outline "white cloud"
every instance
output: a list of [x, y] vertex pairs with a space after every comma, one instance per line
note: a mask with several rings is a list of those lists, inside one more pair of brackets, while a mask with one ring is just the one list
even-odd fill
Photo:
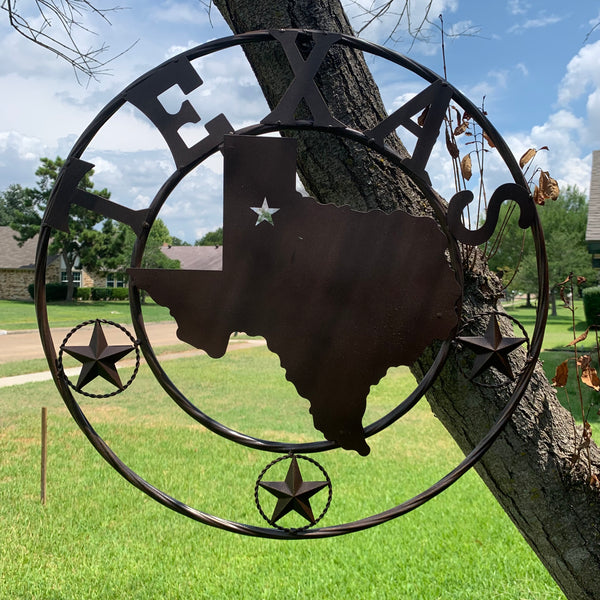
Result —
[[464, 20], [451, 24], [447, 31], [447, 36], [458, 36], [473, 32], [473, 31], [477, 31], [480, 29], [470, 20]]
[[524, 77], [525, 75], [525, 77], [529, 75], [529, 71], [527, 67], [524, 63], [517, 63], [515, 66], [517, 70], [519, 70]]
[[12, 152], [20, 159], [29, 161], [36, 160], [39, 156], [39, 152], [42, 147], [39, 138], [25, 136], [15, 131], [9, 131], [7, 132], [0, 132], [0, 153]]
[[510, 14], [515, 15], [520, 15], [525, 14], [531, 6], [531, 4], [522, 0], [510, 0], [506, 3]]
[[517, 159], [529, 148], [541, 148], [548, 145], [549, 151], [539, 151], [535, 158], [534, 167], [539, 167], [550, 172], [551, 176], [558, 180], [560, 187], [564, 188], [568, 185], [576, 186], [583, 190], [589, 188], [589, 181], [591, 165], [591, 154], [582, 156], [582, 140], [586, 135], [586, 125], [585, 120], [566, 110], [560, 110], [550, 115], [544, 124], [533, 127], [529, 133], [513, 134], [506, 136], [506, 140]]
[[182, 44], [173, 45], [168, 48], [164, 54], [165, 60], [172, 57], [182, 53], [197, 46], [201, 45], [200, 43], [192, 40], [188, 40], [186, 44], [182, 45]]
[[542, 13], [535, 18], [529, 19], [522, 23], [520, 22], [516, 23], [508, 29], [508, 33], [522, 33], [529, 29], [542, 28], [561, 22], [566, 16], [550, 15], [546, 15]]
[[558, 100], [561, 105], [566, 105], [573, 100], [578, 98], [582, 95], [591, 87], [600, 88], [600, 70], [598, 66], [600, 63], [600, 41], [584, 46], [568, 64], [566, 73], [561, 82]]
[[586, 132], [583, 138], [584, 142], [598, 146], [600, 138], [600, 70], [598, 66], [600, 62], [600, 41], [584, 46], [568, 64], [566, 73], [561, 82], [558, 97], [559, 106], [567, 107], [579, 99], [587, 95], [586, 104], [586, 115], [587, 119]]

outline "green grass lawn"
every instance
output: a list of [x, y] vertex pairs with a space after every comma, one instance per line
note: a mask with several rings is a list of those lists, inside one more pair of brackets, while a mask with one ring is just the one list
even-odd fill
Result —
[[[565, 349], [568, 343], [573, 340], [573, 327], [572, 314], [570, 310], [564, 307], [562, 303], [557, 302], [557, 316], [548, 315], [548, 317], [544, 339], [543, 349]], [[510, 304], [505, 305], [505, 310], [519, 321], [531, 335], [535, 321], [536, 312], [535, 308], [526, 308], [522, 303]], [[584, 332], [587, 326], [585, 322], [585, 318], [582, 300], [575, 301], [575, 315], [576, 333], [578, 335]], [[590, 336], [587, 345], [590, 349], [591, 345], [592, 336]], [[587, 344], [583, 344], [579, 346], [582, 350]]]
[[[51, 382], [3, 389], [0, 395], [0, 599], [19, 599], [245, 599], [449, 599], [557, 600], [565, 598], [474, 472], [469, 473], [447, 491], [418, 510], [377, 528], [336, 539], [286, 542], [246, 538], [195, 523], [160, 506], [129, 485], [98, 456], [71, 419]], [[148, 480], [195, 507], [230, 519], [262, 525], [251, 494], [258, 473], [274, 457], [226, 442], [197, 425], [171, 402], [144, 366], [130, 390], [106, 400], [81, 399], [89, 420], [126, 462]], [[333, 479], [334, 497], [323, 525], [351, 521], [389, 508], [429, 486], [460, 460], [460, 452], [425, 404], [418, 406], [399, 422], [369, 441], [373, 452], [367, 457], [336, 450], [317, 457]], [[263, 347], [229, 354], [219, 361], [198, 357], [164, 363], [169, 375], [194, 401], [212, 416], [248, 433], [280, 440], [305, 441], [320, 438], [312, 427], [307, 405], [284, 378], [277, 359]], [[370, 395], [367, 421], [377, 418], [398, 402], [414, 384], [406, 369], [394, 369]], [[49, 409], [48, 504], [42, 508], [39, 501], [39, 419], [42, 405]], [[317, 511], [322, 501], [316, 495], [312, 504]]]
[[[121, 323], [131, 323], [131, 318], [128, 301], [99, 301], [95, 302], [54, 303], [48, 304], [48, 318], [51, 327], [71, 327], [88, 319], [91, 307], [93, 307], [94, 318], [106, 319]], [[38, 328], [33, 302], [0, 300], [0, 330], [12, 331], [17, 330], [34, 329]], [[147, 301], [143, 308], [143, 314], [146, 322], [164, 321], [171, 319], [168, 309], [157, 305], [151, 301]]]
[[[569, 376], [566, 388], [557, 390], [558, 397], [562, 404], [570, 410], [578, 422], [583, 422], [582, 411], [578, 392], [579, 388], [575, 375], [575, 355], [572, 347], [568, 347], [568, 343], [573, 340], [573, 316], [570, 310], [566, 308], [559, 302], [557, 306], [557, 316], [549, 315], [545, 332], [543, 349], [540, 356], [547, 377], [551, 381], [556, 372], [556, 367], [565, 360], [569, 360]], [[600, 407], [599, 393], [582, 384], [581, 386], [583, 406], [583, 413], [588, 421], [593, 424], [600, 422], [598, 411]], [[518, 320], [531, 334], [535, 321], [535, 308], [527, 308], [519, 304], [515, 306], [509, 304], [505, 306], [507, 312]], [[596, 333], [591, 331], [586, 340], [577, 345], [578, 355], [587, 354], [591, 355], [593, 363], [597, 368], [599, 362], [596, 347]], [[575, 301], [575, 330], [577, 336], [584, 332], [587, 327], [584, 314], [582, 300]]]

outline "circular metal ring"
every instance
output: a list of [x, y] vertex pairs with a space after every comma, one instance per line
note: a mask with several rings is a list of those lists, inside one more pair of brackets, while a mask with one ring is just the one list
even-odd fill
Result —
[[[35, 300], [43, 346], [56, 384], [66, 405], [79, 426], [102, 457], [130, 483], [163, 505], [194, 520], [222, 529], [251, 536], [281, 539], [308, 539], [330, 537], [366, 529], [383, 523], [415, 509], [447, 488], [471, 468], [489, 448], [513, 414], [528, 385], [541, 349], [548, 304], [548, 284], [545, 247], [539, 219], [536, 214], [531, 225], [536, 252], [540, 300], [528, 360], [515, 385], [509, 400], [491, 428], [464, 460], [432, 486], [410, 499], [381, 513], [343, 524], [297, 532], [280, 531], [231, 521], [206, 513], [182, 503], [146, 481], [121, 461], [94, 429], [75, 400], [68, 385], [59, 372], [48, 319], [45, 295], [45, 280], [48, 248], [52, 227], [44, 220], [39, 235], [35, 282]], [[451, 91], [453, 100], [470, 114], [491, 140], [508, 168], [515, 182], [527, 189], [527, 184], [517, 163], [506, 143], [481, 111], [458, 90], [445, 83]], [[391, 50], [342, 34], [338, 34], [340, 44], [381, 57], [410, 71], [431, 83], [440, 79], [434, 72]], [[260, 31], [216, 40], [180, 54], [156, 68], [161, 69], [173, 61], [192, 60], [230, 47], [276, 40], [272, 32]], [[135, 86], [136, 81], [105, 107], [77, 141], [66, 162], [81, 156], [93, 138], [107, 121], [127, 102], [127, 93]], [[213, 147], [177, 173], [184, 175], [218, 149]], [[365, 136], [359, 132], [348, 130], [329, 131], [358, 140]], [[331, 443], [316, 443], [304, 451], [328, 450]], [[417, 177], [412, 178], [421, 189], [428, 186]], [[168, 182], [163, 186], [165, 198], [171, 190], [165, 189], [172, 184]], [[144, 324], [133, 321], [138, 334]], [[275, 128], [263, 126], [262, 133], [268, 133]], [[298, 128], [310, 128], [310, 124], [305, 123]], [[149, 230], [149, 223], [144, 223], [145, 231]], [[298, 31], [304, 36], [312, 32]], [[383, 154], [392, 152], [383, 148]], [[369, 138], [368, 146], [374, 146]], [[274, 446], [263, 449], [275, 450]], [[145, 74], [138, 82], [149, 76]], [[54, 206], [49, 202], [49, 211]], [[249, 437], [236, 434], [245, 439]]]

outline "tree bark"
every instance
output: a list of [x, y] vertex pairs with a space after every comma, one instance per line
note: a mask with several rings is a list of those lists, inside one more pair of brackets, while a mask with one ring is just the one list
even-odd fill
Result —
[[62, 251], [62, 257], [65, 264], [65, 268], [67, 277], [67, 289], [66, 302], [73, 302], [74, 290], [74, 285], [73, 274], [74, 262], [68, 252]]
[[550, 298], [551, 312], [551, 316], [557, 316], [557, 311], [556, 294], [556, 290], [557, 289], [553, 288], [550, 291]]
[[[539, 363], [528, 389], [510, 423], [476, 467], [477, 471], [561, 588], [569, 600], [600, 599], [600, 492], [589, 484], [589, 472], [600, 472], [600, 453], [593, 443], [590, 448], [591, 466], [584, 454], [574, 466], [571, 461], [576, 443], [571, 415], [560, 404]], [[319, 200], [344, 204], [355, 198], [354, 208], [366, 210], [377, 207], [387, 211], [399, 208], [415, 215], [431, 214], [429, 206], [409, 179], [391, 164], [374, 158], [364, 147], [336, 137], [299, 132], [293, 135], [299, 139], [299, 172], [306, 189]], [[489, 388], [473, 385], [462, 374], [452, 354], [440, 377], [427, 397], [432, 409], [465, 453], [469, 452], [488, 431], [510, 396], [509, 386]], [[325, 61], [315, 79], [334, 116], [357, 130], [367, 130], [384, 117], [385, 109], [363, 56], [350, 50], [337, 48]], [[235, 33], [260, 29], [301, 28], [352, 33], [351, 27], [338, 0], [301, 0], [293, 2], [266, 0], [213, 0]], [[464, 267], [465, 288], [462, 321], [466, 322], [498, 307], [501, 290], [500, 283], [480, 257]], [[274, 107], [291, 81], [292, 74], [285, 56], [277, 44], [270, 44], [270, 50], [249, 48], [247, 55], [270, 106]], [[435, 351], [431, 348], [412, 369], [418, 379], [428, 369]], [[408, 154], [397, 138], [393, 143], [402, 157]]]

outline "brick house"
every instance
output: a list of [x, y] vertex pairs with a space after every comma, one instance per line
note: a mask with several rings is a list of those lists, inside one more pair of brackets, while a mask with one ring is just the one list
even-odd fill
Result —
[[[26, 241], [21, 247], [15, 239], [16, 232], [7, 226], [0, 226], [0, 299], [17, 300], [31, 300], [27, 287], [34, 282], [35, 272], [35, 258], [38, 236]], [[73, 274], [76, 286], [95, 287], [120, 287], [124, 285], [122, 275], [110, 274], [91, 274], [82, 269], [74, 269]], [[46, 277], [46, 283], [66, 282], [66, 273], [63, 262], [58, 255], [49, 256]]]
[[[37, 236], [25, 242], [23, 246], [19, 246], [14, 237], [17, 233], [8, 226], [0, 226], [0, 299], [25, 300], [30, 299], [28, 285], [34, 282], [35, 268], [35, 255], [37, 243]], [[57, 255], [49, 258], [46, 278], [46, 282], [54, 282], [59, 280], [60, 274], [60, 261]]]
[[[35, 272], [35, 255], [38, 237], [36, 236], [19, 246], [14, 237], [17, 233], [8, 226], [0, 226], [0, 299], [17, 300], [30, 300], [28, 286], [34, 282]], [[180, 261], [181, 268], [195, 270], [220, 270], [222, 266], [222, 246], [174, 246], [164, 245], [161, 249], [166, 256]], [[127, 275], [121, 272], [111, 273], [93, 273], [81, 268], [74, 268], [73, 273], [75, 287], [127, 287]], [[46, 278], [46, 283], [66, 282], [66, 271], [62, 259], [58, 256], [49, 256]]]
[[590, 183], [588, 209], [588, 219], [586, 231], [586, 239], [588, 250], [592, 255], [593, 266], [596, 268], [600, 267], [600, 149], [593, 152], [591, 181]]

